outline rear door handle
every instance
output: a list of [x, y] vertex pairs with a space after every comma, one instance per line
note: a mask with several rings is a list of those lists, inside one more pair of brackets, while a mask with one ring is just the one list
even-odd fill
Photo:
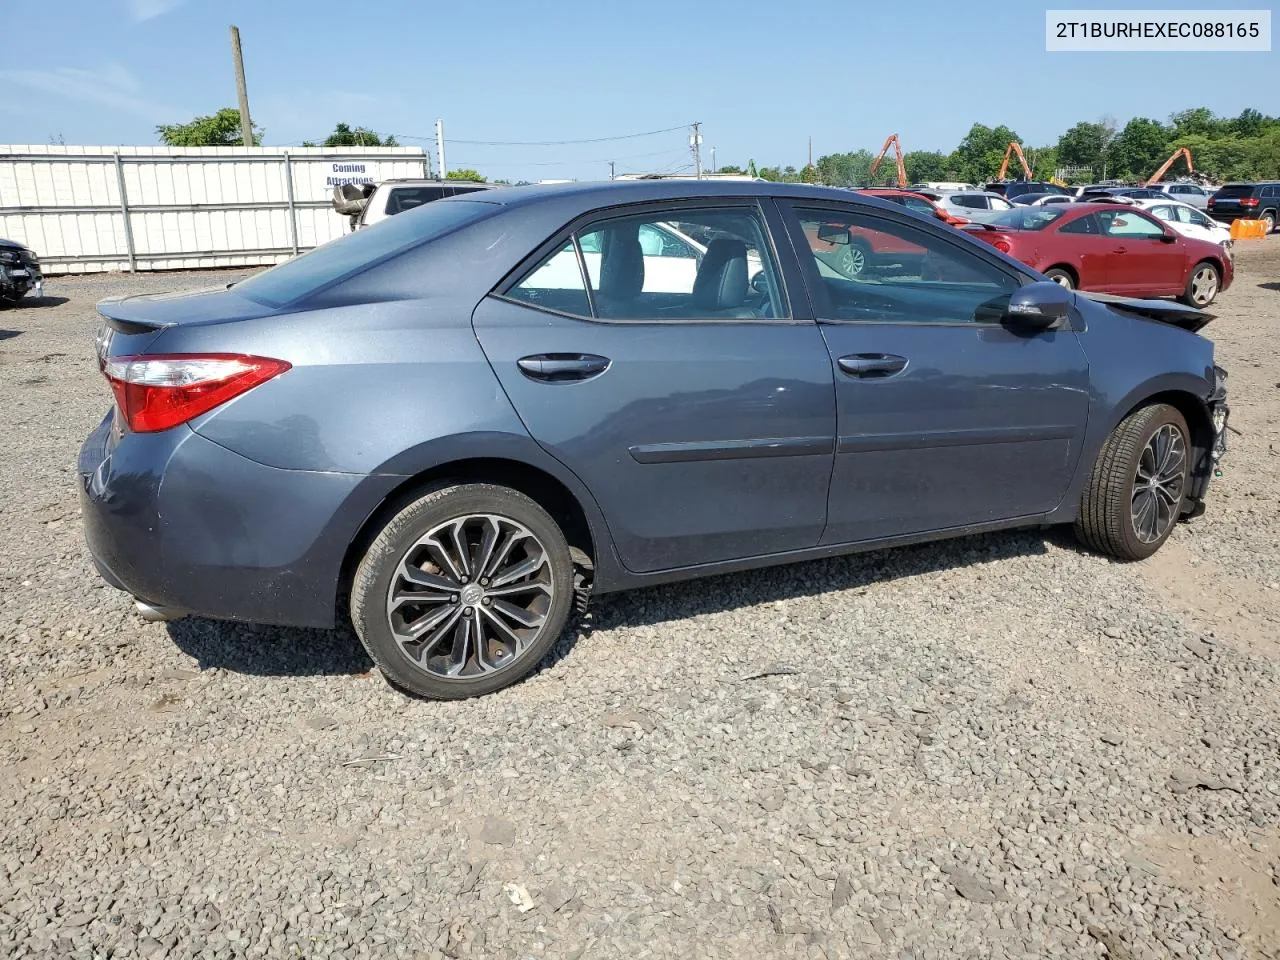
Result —
[[908, 366], [908, 359], [897, 355], [878, 353], [864, 353], [851, 355], [839, 358], [838, 363], [841, 370], [849, 376], [866, 379], [889, 377], [901, 372]]
[[517, 365], [525, 376], [531, 379], [543, 382], [575, 382], [590, 379], [603, 373], [608, 369], [611, 361], [605, 357], [589, 354], [550, 353], [525, 357], [518, 360]]

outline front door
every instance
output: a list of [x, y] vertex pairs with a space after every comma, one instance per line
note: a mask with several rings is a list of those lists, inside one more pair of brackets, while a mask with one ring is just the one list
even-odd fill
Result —
[[1102, 211], [1097, 214], [1105, 234], [1114, 245], [1109, 274], [1109, 286], [1117, 292], [1153, 296], [1181, 293], [1185, 282], [1186, 253], [1182, 242], [1166, 240], [1166, 228], [1148, 216], [1132, 208], [1119, 208], [1114, 211]]
[[[473, 315], [475, 331], [510, 400], [533, 438], [585, 482], [602, 509], [621, 561], [631, 571], [646, 572], [815, 547], [824, 529], [835, 431], [831, 365], [816, 323], [793, 321], [761, 209], [753, 200], [617, 209], [588, 218], [556, 240], [532, 269], [481, 303]], [[682, 273], [654, 260], [671, 258], [697, 267]]]
[[[1041, 515], [1055, 508], [1063, 498], [1079, 455], [1089, 407], [1088, 363], [1072, 329], [1031, 333], [1004, 328], [998, 320], [1000, 307], [1021, 282], [1018, 273], [976, 251], [962, 239], [887, 215], [832, 205], [793, 204], [792, 240], [805, 262], [807, 282], [834, 367], [838, 420], [837, 445], [824, 545], [873, 540]], [[823, 237], [835, 240], [837, 227], [888, 234], [927, 251], [918, 272], [871, 270], [852, 279], [839, 275], [819, 256], [809, 255], [807, 237], [821, 228]]]

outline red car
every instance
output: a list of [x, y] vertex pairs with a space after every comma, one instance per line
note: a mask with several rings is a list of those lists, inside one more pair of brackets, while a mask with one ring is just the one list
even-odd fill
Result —
[[[925, 250], [892, 233], [866, 228], [854, 227], [847, 230], [851, 243], [836, 243], [821, 239], [816, 226], [806, 232], [810, 247], [817, 256], [842, 275], [849, 278], [859, 276], [868, 266], [882, 271], [918, 271], [925, 256]], [[941, 209], [927, 198], [909, 191], [877, 188], [860, 190], [856, 192], [899, 204], [914, 212], [933, 217], [955, 226], [970, 223], [967, 219], [955, 216]]]
[[869, 188], [856, 191], [861, 194], [876, 197], [904, 206], [908, 209], [926, 216], [932, 216], [953, 226], [960, 226], [970, 222], [967, 218], [956, 216], [945, 210], [924, 195], [901, 189], [879, 188]]
[[1205, 307], [1233, 281], [1233, 261], [1226, 249], [1218, 244], [1179, 235], [1158, 220], [1136, 207], [1106, 203], [1082, 203], [1065, 205], [1020, 207], [1001, 213], [985, 223], [966, 225], [965, 230], [1067, 287], [1123, 295], [1147, 297], [1177, 297], [1193, 307]]

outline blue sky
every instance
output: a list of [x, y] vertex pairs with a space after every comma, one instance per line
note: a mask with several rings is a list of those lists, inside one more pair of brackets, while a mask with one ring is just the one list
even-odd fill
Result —
[[[1280, 115], [1280, 53], [1045, 53], [1043, 4], [919, 0], [914, 4], [710, 2], [664, 0], [530, 3], [494, 0], [476, 6], [337, 0], [60, 0], [57, 29], [10, 39], [0, 64], [0, 143], [45, 143], [58, 134], [69, 144], [155, 144], [154, 127], [236, 104], [227, 26], [235, 22], [242, 31], [252, 112], [271, 145], [323, 138], [339, 120], [405, 136], [431, 136], [436, 116], [445, 119], [449, 167], [474, 166], [493, 178], [607, 177], [609, 158], [624, 170], [673, 169], [688, 161], [687, 131], [604, 143], [541, 147], [495, 147], [451, 142], [572, 140], [670, 128], [698, 119], [719, 163], [803, 164], [810, 134], [816, 155], [865, 147], [874, 150], [893, 131], [908, 149], [951, 149], [973, 122], [1010, 125], [1029, 147], [1049, 143], [1076, 120], [1142, 115], [1165, 119], [1172, 110], [1201, 105], [1230, 116], [1249, 106]], [[1163, 8], [1211, 7], [1163, 1]]]

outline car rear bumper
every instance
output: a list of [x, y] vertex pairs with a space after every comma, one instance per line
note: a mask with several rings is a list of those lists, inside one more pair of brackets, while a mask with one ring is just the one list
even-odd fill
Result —
[[258, 464], [196, 434], [184, 426], [157, 433], [128, 435], [113, 445], [110, 414], [82, 445], [78, 466], [85, 538], [98, 571], [108, 583], [152, 605], [214, 618], [295, 626], [332, 627], [339, 578], [346, 550], [366, 517], [397, 482], [397, 478], [285, 470]]

